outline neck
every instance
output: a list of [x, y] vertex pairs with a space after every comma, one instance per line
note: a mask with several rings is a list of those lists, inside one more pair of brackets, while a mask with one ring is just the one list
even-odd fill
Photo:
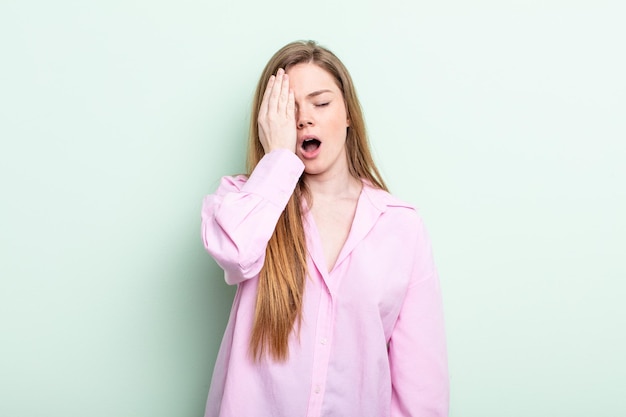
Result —
[[328, 173], [313, 175], [309, 174], [305, 174], [304, 180], [310, 192], [313, 197], [330, 198], [332, 199], [358, 196], [362, 188], [362, 182], [358, 179], [349, 174], [347, 167], [340, 172], [336, 172], [331, 175]]

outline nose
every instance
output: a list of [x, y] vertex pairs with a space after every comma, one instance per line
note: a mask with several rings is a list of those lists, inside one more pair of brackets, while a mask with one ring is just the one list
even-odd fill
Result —
[[311, 117], [300, 109], [297, 109], [296, 114], [297, 127], [301, 129], [308, 126], [312, 126], [313, 125], [313, 121]]

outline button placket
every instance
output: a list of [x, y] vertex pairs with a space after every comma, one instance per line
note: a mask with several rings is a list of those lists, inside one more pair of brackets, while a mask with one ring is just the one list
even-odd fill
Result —
[[[331, 334], [333, 325], [333, 301], [330, 291], [322, 290], [318, 313], [317, 332], [317, 338], [318, 342], [315, 348], [313, 363], [314, 371], [307, 415], [309, 417], [320, 416], [324, 396], [324, 392], [330, 356], [330, 350], [328, 346], [330, 342], [329, 335]], [[325, 286], [325, 283], [320, 275], [320, 284]]]

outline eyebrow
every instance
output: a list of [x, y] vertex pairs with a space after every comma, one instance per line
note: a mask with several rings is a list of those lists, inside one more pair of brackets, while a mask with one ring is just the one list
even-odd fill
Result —
[[323, 90], [318, 90], [308, 94], [307, 97], [308, 98], [317, 96], [328, 92], [332, 93], [334, 91], [327, 89], [321, 89]]

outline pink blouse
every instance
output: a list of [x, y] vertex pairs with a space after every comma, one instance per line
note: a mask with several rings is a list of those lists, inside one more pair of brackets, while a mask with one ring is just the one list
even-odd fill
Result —
[[447, 416], [449, 388], [442, 304], [439, 283], [428, 238], [421, 219], [413, 207], [364, 182], [350, 233], [333, 269], [329, 272], [325, 264], [321, 243], [312, 215], [305, 213], [304, 222], [308, 253], [308, 277], [305, 284], [302, 327], [299, 336], [294, 332], [290, 338], [288, 362], [278, 363], [268, 359], [258, 363], [252, 362], [247, 353], [254, 316], [258, 275], [264, 263], [265, 249], [278, 219], [303, 172], [303, 164], [295, 154], [286, 150], [277, 150], [266, 155], [250, 176], [223, 177], [217, 192], [204, 198], [202, 210], [202, 235], [206, 249], [224, 270], [226, 282], [238, 287], [215, 366], [204, 417], [280, 417], [329, 416], [352, 417]]

